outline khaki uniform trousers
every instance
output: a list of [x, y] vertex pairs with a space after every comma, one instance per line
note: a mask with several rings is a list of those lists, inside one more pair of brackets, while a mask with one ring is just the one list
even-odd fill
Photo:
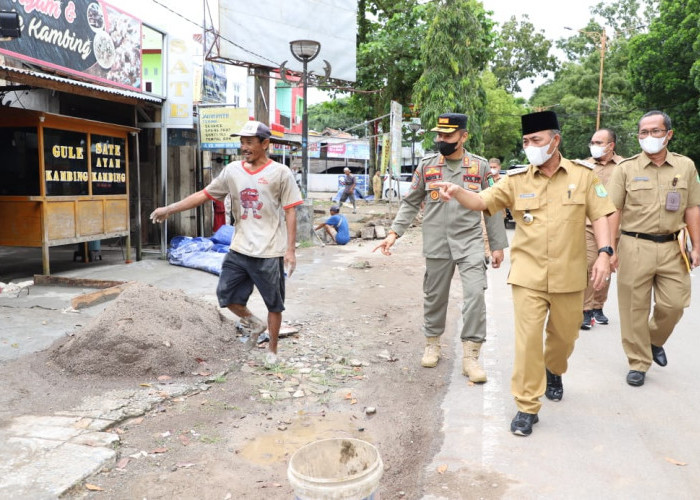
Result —
[[483, 253], [475, 253], [458, 260], [426, 258], [426, 268], [423, 285], [424, 299], [424, 320], [423, 331], [426, 337], [435, 337], [444, 334], [450, 287], [455, 269], [458, 268], [463, 290], [463, 299], [462, 314], [463, 324], [460, 336], [462, 341], [484, 342], [486, 335], [486, 310], [484, 292], [487, 286]]
[[583, 310], [586, 311], [594, 309], [602, 309], [608, 297], [610, 281], [605, 282], [604, 286], [599, 290], [595, 290], [590, 279], [593, 266], [598, 257], [598, 246], [595, 239], [593, 231], [591, 226], [586, 226], [586, 250], [588, 270], [588, 284], [584, 294], [584, 299]]
[[[683, 309], [689, 306], [691, 291], [690, 276], [683, 262], [677, 241], [660, 243], [622, 235], [618, 246], [619, 264], [617, 283], [622, 345], [628, 359], [630, 369], [646, 372], [652, 363], [651, 345], [663, 346], [683, 314]], [[654, 300], [653, 314], [650, 319], [652, 292]]]
[[[560, 375], [567, 371], [569, 357], [572, 353], [582, 319], [583, 290], [569, 293], [551, 293], [514, 285], [512, 286], [515, 320], [515, 346], [514, 365], [511, 383], [511, 390], [520, 411], [533, 414], [538, 413], [541, 407], [540, 397], [545, 393], [546, 385], [545, 367], [555, 374]], [[546, 326], [544, 344], [542, 335], [546, 319]]]

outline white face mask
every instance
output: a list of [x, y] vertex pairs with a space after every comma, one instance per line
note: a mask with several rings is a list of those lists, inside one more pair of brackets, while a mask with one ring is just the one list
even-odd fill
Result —
[[495, 175], [499, 173], [499, 169], [495, 168], [491, 168], [490, 171], [492, 175]]
[[544, 146], [540, 147], [530, 146], [525, 148], [524, 150], [529, 162], [536, 167], [540, 166], [546, 162], [552, 157], [554, 152], [548, 154], [547, 151], [551, 145], [551, 140], [550, 143]]
[[656, 138], [649, 135], [643, 139], [639, 139], [640, 146], [645, 153], [650, 154], [655, 154], [661, 151], [664, 147], [664, 143], [668, 134], [660, 138]]
[[589, 146], [589, 147], [591, 155], [594, 159], [596, 159], [600, 158], [605, 155], [605, 152], [606, 146], [593, 145]]

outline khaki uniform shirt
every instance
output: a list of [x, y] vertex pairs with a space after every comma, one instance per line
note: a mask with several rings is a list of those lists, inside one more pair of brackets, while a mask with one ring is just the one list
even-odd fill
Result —
[[[604, 186], [607, 186], [611, 177], [613, 170], [624, 158], [619, 155], [615, 154], [611, 158], [611, 159], [604, 163], [599, 160], [592, 157], [586, 158], [585, 162], [593, 166], [595, 174]], [[591, 222], [587, 217], [586, 222], [587, 226], [591, 226]]]
[[[611, 199], [617, 208], [621, 210], [620, 228], [626, 231], [653, 234], [668, 234], [676, 232], [686, 225], [684, 219], [686, 207], [700, 205], [700, 185], [694, 163], [690, 158], [674, 153], [668, 152], [664, 163], [657, 167], [643, 152], [620, 163], [613, 173], [609, 187]], [[667, 197], [670, 192], [678, 192], [680, 196], [680, 208], [672, 211], [665, 208]]]
[[[478, 252], [483, 254], [484, 250], [483, 235], [481, 227], [481, 212], [466, 209], [455, 200], [444, 202], [439, 199], [438, 190], [428, 190], [425, 186], [436, 181], [449, 181], [477, 193], [489, 186], [487, 175], [489, 168], [487, 160], [465, 151], [462, 163], [453, 170], [446, 162], [443, 156], [437, 153], [424, 157], [414, 173], [410, 191], [403, 199], [391, 227], [400, 237], [413, 221], [423, 202], [425, 202], [424, 215], [422, 224], [423, 236], [423, 255], [427, 258], [436, 258], [457, 260]], [[502, 214], [491, 217], [485, 217], [490, 247], [493, 250], [505, 249], [508, 245]]]
[[[532, 165], [508, 171], [508, 175], [492, 187], [480, 194], [487, 206], [487, 212], [491, 214], [508, 206], [517, 224], [511, 248], [511, 268], [507, 283], [551, 293], [568, 293], [584, 290], [587, 285], [587, 271], [585, 229], [585, 218], [596, 220], [615, 211], [604, 187], [597, 178], [592, 168], [562, 158], [558, 170], [549, 178]], [[526, 222], [531, 217], [531, 223]]]

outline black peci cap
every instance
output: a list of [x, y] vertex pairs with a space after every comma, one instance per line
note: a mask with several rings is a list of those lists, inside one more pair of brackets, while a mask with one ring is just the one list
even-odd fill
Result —
[[543, 111], [527, 114], [521, 116], [522, 134], [525, 135], [545, 130], [558, 130], [560, 129], [556, 113], [552, 111]]

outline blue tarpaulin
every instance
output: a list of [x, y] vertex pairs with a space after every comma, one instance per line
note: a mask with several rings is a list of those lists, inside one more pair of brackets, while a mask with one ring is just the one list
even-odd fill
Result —
[[222, 225], [211, 238], [201, 237], [176, 236], [171, 241], [167, 257], [170, 264], [206, 271], [217, 275], [221, 273], [223, 259], [228, 251], [235, 229], [230, 225]]

